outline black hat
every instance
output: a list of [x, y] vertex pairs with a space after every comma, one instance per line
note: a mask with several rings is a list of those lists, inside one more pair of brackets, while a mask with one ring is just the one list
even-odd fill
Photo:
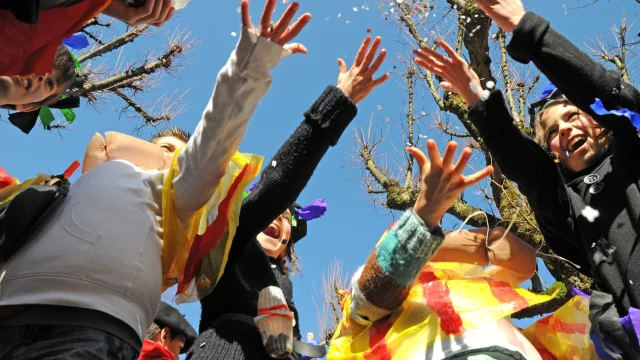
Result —
[[161, 302], [158, 312], [154, 321], [160, 328], [169, 328], [173, 335], [183, 335], [186, 339], [185, 345], [181, 350], [181, 354], [185, 354], [193, 344], [197, 337], [197, 333], [193, 327], [188, 322], [182, 314], [175, 308], [165, 302]]

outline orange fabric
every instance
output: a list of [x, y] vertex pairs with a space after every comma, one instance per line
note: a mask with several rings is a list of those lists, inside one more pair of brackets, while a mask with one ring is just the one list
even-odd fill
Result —
[[10, 11], [0, 10], [0, 47], [3, 51], [0, 55], [0, 76], [10, 76], [35, 74], [42, 75], [52, 72], [55, 53], [62, 41], [75, 33], [88, 21], [101, 12], [110, 4], [112, 0], [85, 0], [77, 4], [66, 7], [62, 7], [45, 10], [40, 13], [39, 24], [34, 26], [23, 23], [17, 20]]

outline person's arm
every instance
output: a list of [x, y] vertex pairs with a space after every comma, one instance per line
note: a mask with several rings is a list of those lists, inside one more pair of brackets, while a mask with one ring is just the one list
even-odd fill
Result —
[[293, 204], [308, 182], [320, 161], [330, 146], [336, 145], [342, 134], [357, 114], [356, 104], [364, 98], [374, 89], [388, 79], [388, 74], [373, 80], [373, 76], [384, 60], [386, 51], [382, 49], [378, 58], [374, 58], [381, 42], [381, 38], [376, 38], [369, 49], [371, 37], [367, 37], [361, 47], [354, 65], [348, 72], [342, 67], [337, 86], [329, 86], [304, 115], [305, 119], [267, 164], [256, 187], [243, 202], [240, 214], [240, 219], [232, 247], [236, 249], [244, 249], [244, 244], [240, 240], [251, 241], [277, 217]]
[[245, 133], [248, 123], [256, 108], [258, 103], [268, 90], [272, 81], [269, 73], [286, 54], [285, 50], [280, 46], [243, 28], [241, 37], [236, 49], [225, 66], [218, 75], [212, 96], [194, 133], [178, 157], [180, 173], [174, 180], [175, 205], [178, 212], [187, 216], [202, 208], [212, 195], [232, 156], [236, 152]]
[[501, 29], [513, 33], [513, 37], [507, 47], [507, 51], [514, 60], [526, 64], [532, 61], [566, 97], [578, 107], [589, 114], [604, 127], [623, 136], [629, 136], [637, 140], [635, 128], [626, 117], [612, 116], [597, 117], [590, 107], [599, 98], [607, 110], [617, 110], [625, 108], [638, 113], [640, 109], [640, 93], [631, 85], [622, 81], [620, 74], [616, 71], [606, 69], [552, 28], [547, 20], [531, 12], [525, 12], [522, 0], [474, 0]]
[[439, 226], [435, 227], [433, 231], [429, 230], [422, 219], [412, 210], [407, 210], [396, 224], [381, 241], [376, 249], [370, 254], [364, 267], [354, 275], [351, 286], [352, 301], [351, 306], [351, 316], [357, 322], [364, 325], [378, 320], [386, 316], [402, 304], [408, 296], [410, 289], [419, 273], [444, 240], [444, 234]]
[[444, 235], [438, 224], [444, 214], [465, 189], [491, 174], [494, 169], [489, 166], [469, 176], [461, 175], [473, 152], [468, 148], [463, 150], [458, 163], [453, 162], [457, 146], [456, 142], [450, 142], [447, 146], [444, 156], [441, 157], [434, 141], [430, 139], [427, 143], [429, 159], [417, 148], [408, 148], [407, 152], [417, 161], [421, 176], [420, 194], [412, 210], [407, 210], [370, 255], [365, 265], [354, 275], [351, 287], [351, 318], [359, 324], [365, 325], [383, 318], [401, 305], [408, 296], [410, 289], [422, 269], [444, 240]]
[[[584, 269], [584, 262], [580, 256], [581, 249], [574, 239], [573, 227], [569, 222], [571, 209], [563, 179], [556, 164], [546, 152], [516, 126], [507, 108], [501, 92], [497, 90], [490, 92], [488, 99], [480, 100], [480, 95], [472, 90], [470, 84], [474, 84], [477, 89], [481, 88], [480, 80], [471, 67], [442, 39], [439, 43], [449, 56], [447, 57], [427, 47], [414, 51], [417, 63], [444, 79], [439, 86], [463, 96], [469, 108], [468, 118], [478, 130], [484, 144], [488, 149], [495, 162], [508, 179], [517, 183], [519, 189], [527, 198], [535, 214], [541, 230], [551, 247], [561, 256], [572, 259]], [[498, 0], [508, 2], [518, 2], [514, 0]], [[479, 5], [483, 0], [475, 0]]]
[[584, 111], [590, 111], [590, 105], [594, 103], [596, 98], [601, 99], [608, 110], [626, 108], [633, 111], [640, 112], [640, 92], [630, 84], [623, 82], [619, 72], [615, 70], [608, 70], [600, 63], [594, 60], [563, 36], [552, 28], [547, 20], [531, 12], [527, 12], [522, 18], [514, 30], [512, 38], [507, 47], [508, 53], [514, 60], [526, 64], [532, 61], [567, 98]]
[[554, 252], [581, 266], [581, 270], [587, 268], [588, 264], [581, 255], [584, 251], [576, 239], [572, 227], [567, 223], [571, 215], [571, 208], [563, 177], [552, 157], [516, 126], [506, 106], [502, 93], [498, 90], [494, 90], [486, 101], [479, 100], [469, 109], [468, 118], [478, 130], [485, 146], [506, 178], [516, 183], [520, 192], [526, 197], [534, 213], [539, 226], [548, 244]]
[[236, 241], [240, 239], [249, 241], [253, 239], [290, 206], [293, 204], [308, 182], [320, 161], [330, 147], [335, 144], [357, 113], [356, 105], [337, 87], [329, 86], [304, 115], [305, 119], [280, 148], [262, 172], [261, 177], [257, 185], [244, 201], [241, 208], [239, 224], [233, 244], [233, 248], [244, 246]]

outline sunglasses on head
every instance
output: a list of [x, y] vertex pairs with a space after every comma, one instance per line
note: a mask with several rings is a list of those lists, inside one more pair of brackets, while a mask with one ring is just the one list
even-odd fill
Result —
[[546, 108], [551, 101], [565, 98], [565, 96], [560, 92], [558, 88], [554, 88], [549, 94], [541, 98], [537, 101], [531, 104], [528, 109], [531, 125], [535, 120], [535, 118], [538, 113]]

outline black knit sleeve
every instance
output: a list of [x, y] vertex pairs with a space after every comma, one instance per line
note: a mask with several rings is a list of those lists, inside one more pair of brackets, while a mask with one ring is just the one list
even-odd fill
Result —
[[582, 250], [578, 243], [574, 238], [573, 228], [570, 224], [571, 209], [565, 184], [557, 166], [551, 157], [537, 144], [520, 130], [514, 123], [505, 103], [502, 93], [498, 90], [494, 90], [486, 101], [477, 101], [471, 108], [468, 115], [469, 119], [478, 130], [485, 146], [488, 148], [493, 159], [506, 178], [516, 183], [518, 188], [527, 199], [535, 214], [537, 220], [548, 244], [559, 255], [577, 263], [581, 266], [586, 266], [579, 255]]
[[262, 172], [260, 180], [255, 188], [244, 201], [241, 208], [239, 224], [232, 245], [232, 249], [244, 248], [247, 241], [251, 241], [277, 217], [293, 204], [308, 182], [317, 166], [329, 147], [336, 144], [341, 135], [355, 117], [357, 112], [355, 104], [337, 87], [329, 86], [304, 115], [305, 119], [280, 148]]
[[608, 110], [614, 110], [624, 108], [640, 113], [640, 92], [631, 85], [623, 82], [619, 73], [613, 70], [608, 70], [589, 56], [552, 28], [547, 20], [531, 12], [527, 12], [515, 29], [511, 40], [507, 47], [508, 52], [513, 59], [524, 64], [532, 61], [567, 98], [582, 110], [590, 114], [603, 126], [612, 131], [635, 134], [635, 129], [625, 117], [596, 117], [590, 107], [596, 98], [600, 99]]

